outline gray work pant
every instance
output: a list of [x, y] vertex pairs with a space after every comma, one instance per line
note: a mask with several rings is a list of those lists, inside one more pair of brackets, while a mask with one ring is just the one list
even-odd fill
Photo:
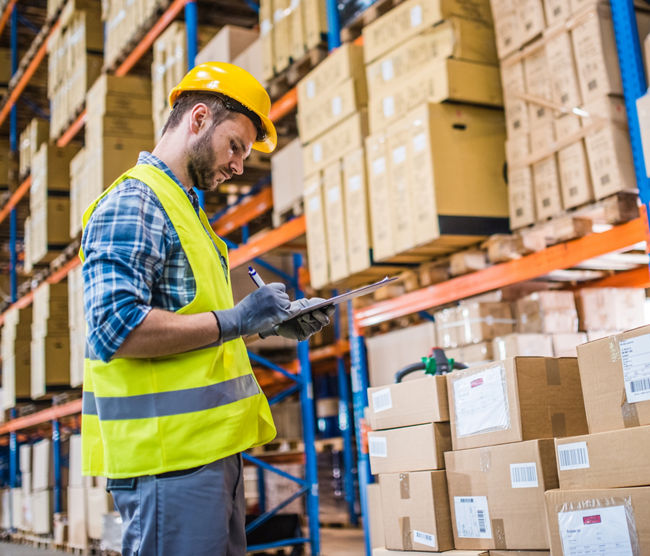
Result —
[[123, 519], [122, 556], [243, 556], [246, 551], [244, 486], [241, 455], [237, 454], [186, 472], [176, 472], [159, 475], [109, 481], [108, 488]]

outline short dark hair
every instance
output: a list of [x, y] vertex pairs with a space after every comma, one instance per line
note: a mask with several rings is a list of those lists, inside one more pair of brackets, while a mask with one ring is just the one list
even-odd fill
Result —
[[242, 114], [249, 118], [255, 127], [256, 131], [256, 141], [263, 141], [267, 136], [267, 132], [263, 125], [260, 117], [254, 112], [239, 102], [227, 96], [220, 93], [216, 93], [188, 91], [181, 93], [174, 104], [167, 120], [163, 127], [161, 135], [164, 135], [167, 130], [176, 128], [180, 122], [185, 113], [193, 108], [197, 103], [205, 103], [213, 114], [213, 125], [215, 126], [232, 117], [237, 113]]

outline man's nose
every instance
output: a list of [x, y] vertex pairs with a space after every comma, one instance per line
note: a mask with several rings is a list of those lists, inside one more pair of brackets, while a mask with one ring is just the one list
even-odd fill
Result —
[[243, 161], [242, 159], [238, 157], [234, 157], [230, 162], [229, 167], [230, 170], [233, 174], [240, 175], [243, 173]]

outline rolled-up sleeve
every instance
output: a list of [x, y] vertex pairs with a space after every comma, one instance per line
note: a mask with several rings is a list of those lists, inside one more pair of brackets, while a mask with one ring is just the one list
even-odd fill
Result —
[[84, 283], [84, 306], [88, 329], [87, 344], [89, 355], [92, 359], [110, 360], [130, 333], [142, 322], [151, 309], [152, 288], [162, 275], [167, 247], [166, 220], [160, 203], [146, 185], [136, 180], [127, 180], [102, 200], [94, 212], [84, 231], [82, 242], [85, 259], [82, 272]]

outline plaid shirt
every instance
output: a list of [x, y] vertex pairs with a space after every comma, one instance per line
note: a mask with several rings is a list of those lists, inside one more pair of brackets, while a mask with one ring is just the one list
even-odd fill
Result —
[[[195, 295], [196, 287], [194, 276], [175, 229], [157, 197], [147, 185], [137, 179], [126, 179], [99, 203], [84, 231], [82, 245], [86, 258], [83, 268], [85, 313], [88, 329], [86, 350], [88, 358], [109, 361], [133, 329], [138, 326], [153, 307], [175, 312], [191, 302]], [[162, 170], [186, 193], [198, 216], [199, 202], [196, 193], [186, 189], [167, 166], [152, 153], [141, 152], [137, 164], [150, 164]], [[227, 276], [227, 262], [221, 257], [222, 265]]]

